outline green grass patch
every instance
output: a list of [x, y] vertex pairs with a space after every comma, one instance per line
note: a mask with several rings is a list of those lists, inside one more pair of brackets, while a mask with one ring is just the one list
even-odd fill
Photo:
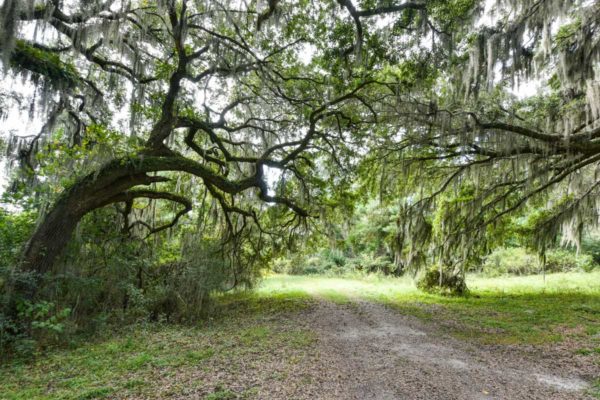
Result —
[[[218, 296], [214, 312], [216, 316], [195, 327], [170, 325], [140, 325], [106, 340], [85, 343], [74, 349], [54, 351], [29, 362], [13, 362], [0, 368], [0, 399], [83, 399], [123, 397], [157, 398], [187, 396], [201, 391], [206, 398], [251, 397], [253, 388], [240, 392], [223, 385], [207, 392], [207, 385], [192, 372], [208, 371], [226, 365], [230, 373], [243, 375], [251, 363], [258, 372], [262, 362], [272, 362], [273, 350], [286, 349], [281, 354], [293, 354], [287, 362], [298, 363], [305, 349], [315, 344], [315, 333], [285, 321], [285, 315], [306, 310], [318, 298], [351, 305], [361, 299], [383, 303], [401, 312], [439, 323], [455, 336], [485, 343], [504, 344], [541, 344], [561, 341], [567, 338], [581, 339], [572, 354], [587, 357], [600, 357], [600, 272], [547, 275], [546, 281], [540, 276], [487, 279], [473, 276], [468, 279], [471, 295], [464, 297], [447, 297], [419, 292], [409, 278], [368, 277], [357, 279], [291, 276], [269, 276], [254, 292], [237, 292]], [[265, 379], [287, 380], [287, 371], [265, 371]], [[600, 385], [598, 381], [592, 390], [598, 396]]]
[[218, 390], [204, 397], [204, 400], [233, 400], [238, 398], [237, 394], [234, 392], [230, 390], [226, 389], [222, 390]]
[[600, 378], [596, 380], [595, 380], [590, 389], [589, 392], [592, 396], [598, 399], [600, 399]]
[[[315, 340], [313, 333], [299, 328], [282, 324], [282, 316], [287, 313], [300, 311], [311, 305], [310, 296], [303, 292], [275, 293], [240, 292], [222, 296], [217, 299], [216, 317], [203, 322], [199, 326], [155, 325], [140, 325], [106, 340], [83, 344], [73, 349], [55, 351], [28, 362], [15, 361], [0, 368], [0, 399], [97, 399], [114, 397], [116, 392], [121, 397], [159, 398], [185, 395], [196, 386], [205, 389], [203, 382], [191, 377], [189, 382], [165, 385], [165, 381], [177, 376], [185, 376], [195, 370], [209, 370], [216, 365], [236, 366], [241, 357], [260, 360], [269, 356], [274, 348], [300, 349], [312, 345]], [[224, 388], [209, 394], [207, 398], [222, 399], [234, 392]]]
[[424, 293], [418, 290], [410, 278], [396, 278], [368, 277], [361, 279], [349, 279], [312, 276], [272, 276], [265, 280], [257, 292], [262, 294], [293, 292], [304, 292], [339, 303], [351, 302], [357, 299], [365, 299], [390, 305], [401, 312], [440, 323], [456, 336], [492, 344], [541, 344], [561, 341], [569, 336], [577, 336], [583, 339], [589, 339], [600, 334], [600, 272], [586, 273], [562, 273], [539, 276], [488, 278], [472, 276], [467, 279], [471, 295], [464, 297], [449, 297]]

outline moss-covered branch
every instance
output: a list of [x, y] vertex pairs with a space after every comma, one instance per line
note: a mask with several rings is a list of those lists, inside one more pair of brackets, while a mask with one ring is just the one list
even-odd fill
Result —
[[36, 47], [24, 40], [17, 40], [13, 51], [10, 57], [10, 63], [13, 68], [20, 70], [25, 70], [45, 78], [54, 86], [62, 88], [74, 88], [82, 81], [73, 65], [63, 62], [56, 52]]

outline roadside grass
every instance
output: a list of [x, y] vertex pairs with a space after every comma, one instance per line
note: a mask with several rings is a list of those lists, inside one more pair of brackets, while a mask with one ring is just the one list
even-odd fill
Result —
[[[568, 348], [574, 356], [589, 357], [589, 362], [600, 366], [600, 271], [589, 273], [561, 273], [538, 276], [488, 278], [479, 276], [470, 276], [467, 281], [470, 292], [467, 297], [451, 297], [429, 294], [419, 291], [409, 277], [393, 278], [370, 276], [359, 278], [337, 278], [309, 276], [272, 276], [265, 280], [258, 291], [265, 294], [289, 291], [296, 293], [300, 291], [337, 302], [349, 303], [361, 299], [383, 303], [401, 312], [434, 322], [455, 337], [484, 344], [499, 345], [553, 345], [560, 342], [569, 342]], [[588, 392], [592, 397], [600, 399], [600, 378], [593, 382]]]
[[214, 381], [214, 370], [224, 377], [245, 374], [245, 367], [254, 363], [269, 362], [274, 357], [296, 357], [315, 343], [314, 333], [285, 321], [285, 316], [303, 309], [311, 304], [308, 295], [302, 292], [266, 296], [262, 294], [245, 292], [221, 296], [216, 303], [217, 317], [204, 321], [197, 326], [154, 324], [138, 325], [109, 339], [81, 345], [73, 349], [57, 350], [27, 362], [15, 361], [0, 368], [0, 399], [86, 399], [135, 397], [140, 398], [163, 398], [173, 396], [200, 395], [207, 399], [244, 398], [253, 394], [251, 389], [246, 391], [228, 387], [229, 380]]
[[593, 382], [592, 387], [589, 392], [591, 395], [598, 399], [600, 399], [600, 377]]
[[[316, 337], [308, 328], [287, 317], [311, 307], [315, 297], [350, 305], [361, 299], [379, 302], [405, 313], [435, 322], [455, 336], [488, 344], [526, 344], [541, 345], [567, 341], [575, 344], [573, 354], [600, 362], [600, 272], [547, 275], [546, 280], [539, 276], [492, 278], [469, 277], [470, 296], [464, 297], [447, 297], [419, 292], [410, 278], [390, 278], [375, 276], [346, 278], [270, 275], [252, 292], [238, 292], [217, 296], [213, 317], [195, 326], [155, 324], [141, 324], [115, 334], [111, 338], [82, 344], [74, 348], [54, 351], [27, 362], [15, 361], [0, 367], [0, 399], [65, 399], [197, 397], [207, 399], [247, 398], [256, 396], [262, 388], [274, 385], [289, 385], [295, 369], [302, 369], [315, 348]], [[595, 396], [600, 396], [600, 380], [592, 390]]]
[[338, 302], [349, 302], [353, 299], [363, 299], [381, 302], [405, 313], [436, 322], [445, 327], [456, 336], [490, 344], [540, 344], [564, 341], [566, 337], [584, 339], [589, 346], [579, 349], [579, 353], [596, 354], [600, 351], [600, 272], [587, 273], [566, 273], [550, 274], [545, 277], [536, 276], [489, 278], [474, 276], [468, 278], [470, 293], [467, 297], [450, 297], [423, 293], [416, 288], [410, 278], [388, 278], [375, 276], [358, 279], [331, 278], [316, 276], [272, 276], [266, 279], [258, 290], [259, 293], [304, 292]]

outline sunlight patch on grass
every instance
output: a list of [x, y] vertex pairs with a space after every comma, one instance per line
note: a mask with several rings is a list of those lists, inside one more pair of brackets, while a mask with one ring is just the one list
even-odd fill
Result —
[[467, 276], [467, 283], [471, 290], [478, 292], [507, 293], [512, 294], [526, 293], [531, 294], [537, 293], [560, 292], [572, 292], [592, 294], [596, 294], [600, 293], [600, 270], [595, 272], [581, 273], [576, 272], [547, 274], [545, 280], [543, 275], [515, 276], [488, 278], [475, 275]]
[[336, 278], [316, 276], [294, 276], [274, 275], [265, 279], [256, 292], [262, 295], [284, 296], [288, 293], [304, 293], [341, 304], [359, 300], [375, 301], [390, 305], [403, 313], [438, 322], [456, 336], [485, 343], [502, 344], [541, 344], [561, 341], [567, 337], [589, 338], [600, 333], [600, 271], [589, 273], [562, 273], [532, 276], [489, 278], [474, 275], [467, 278], [471, 295], [464, 297], [449, 297], [425, 293], [418, 290], [409, 277], [389, 278], [376, 276], [361, 278]]
[[346, 298], [350, 299], [354, 298], [369, 297], [380, 294], [393, 292], [412, 293], [418, 293], [417, 289], [409, 278], [385, 278], [374, 276], [368, 276], [364, 278], [339, 278], [316, 276], [299, 276], [273, 275], [266, 278], [257, 289], [257, 293], [265, 295], [302, 292], [314, 296], [327, 298], [328, 296], [340, 299]]

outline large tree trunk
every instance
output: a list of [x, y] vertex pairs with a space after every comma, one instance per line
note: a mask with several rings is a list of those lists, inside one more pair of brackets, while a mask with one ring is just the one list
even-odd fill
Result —
[[23, 254], [22, 265], [23, 269], [42, 275], [50, 269], [69, 241], [76, 226], [85, 213], [77, 212], [73, 210], [72, 203], [77, 202], [79, 199], [74, 196], [65, 196], [56, 203], [38, 226], [27, 244]]
[[89, 174], [80, 179], [72, 186], [64, 191], [36, 228], [25, 248], [21, 261], [22, 270], [32, 273], [35, 281], [48, 272], [52, 267], [66, 246], [79, 222], [87, 213], [111, 203], [118, 201], [120, 194], [135, 186], [165, 180], [159, 177], [151, 177], [142, 172], [138, 171], [136, 167], [122, 160], [116, 160], [107, 164], [97, 172]]
[[173, 153], [145, 152], [137, 155], [113, 160], [100, 169], [81, 178], [72, 186], [64, 191], [48, 213], [43, 218], [27, 244], [21, 260], [21, 270], [31, 272], [35, 281], [48, 272], [52, 267], [70, 239], [79, 221], [89, 212], [112, 203], [123, 201], [131, 201], [132, 197], [159, 198], [177, 202], [186, 208], [177, 215], [173, 223], [184, 213], [191, 209], [191, 202], [174, 194], [146, 190], [130, 191], [135, 186], [167, 181], [167, 177], [146, 175], [150, 173], [160, 171], [176, 171], [189, 173], [199, 177], [216, 188], [228, 193], [237, 193], [250, 187], [256, 186], [261, 177], [257, 174], [237, 181], [230, 181], [216, 174], [209, 168], [201, 164]]

